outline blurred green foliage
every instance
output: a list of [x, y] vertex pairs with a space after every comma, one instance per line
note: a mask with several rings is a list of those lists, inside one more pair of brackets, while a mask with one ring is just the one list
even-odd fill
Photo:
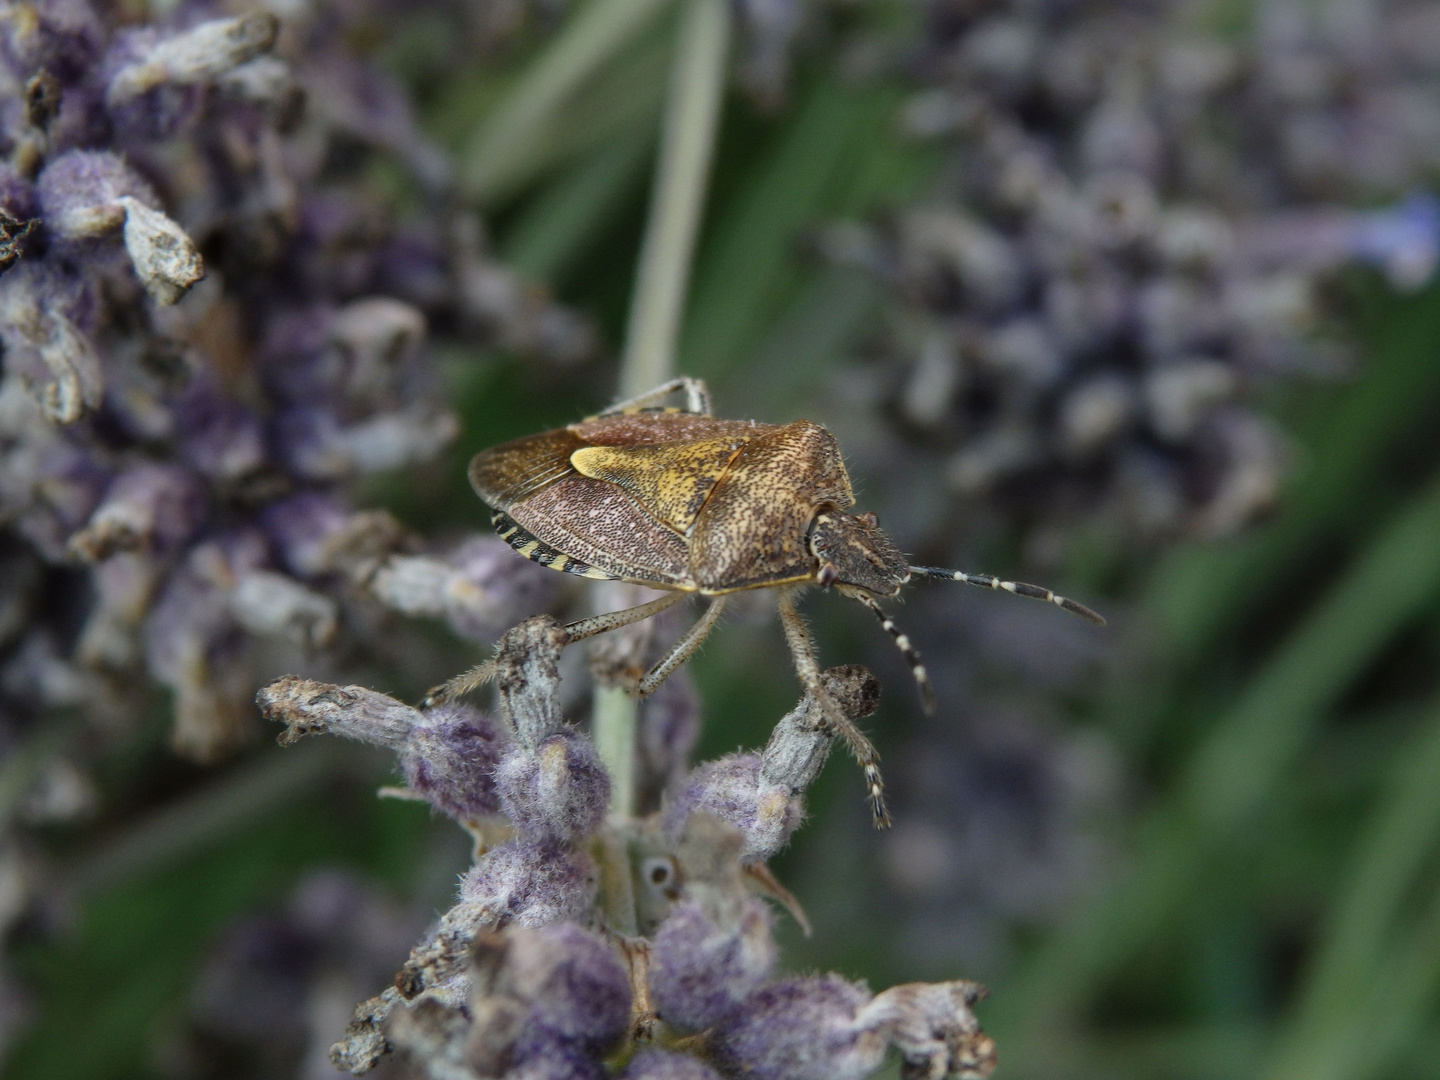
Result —
[[[1401, 299], [1359, 280], [1346, 289], [1347, 322], [1364, 346], [1355, 377], [1290, 388], [1271, 408], [1294, 438], [1294, 471], [1273, 519], [1226, 543], [1188, 543], [1140, 566], [1108, 552], [1098, 564], [1124, 614], [1112, 638], [1123, 654], [1079, 718], [1118, 746], [1134, 793], [1131, 816], [1115, 823], [1121, 860], [1065, 920], [1023, 944], [1018, 964], [994, 974], [982, 1017], [1001, 1045], [1002, 1076], [1343, 1080], [1440, 1076], [1435, 1005], [1440, 987], [1440, 289]], [[39, 997], [39, 1016], [6, 1065], [13, 1078], [113, 1080], [156, 1075], [155, 1046], [181, 1011], [199, 956], [229, 918], [278, 899], [308, 866], [353, 865], [438, 906], [465, 849], [416, 805], [372, 799], [381, 759], [342, 750], [264, 748], [221, 773], [186, 777], [180, 805], [130, 815], [126, 832], [54, 838], [80, 898], [72, 923], [22, 946], [17, 962]], [[869, 326], [879, 301], [869, 282], [807, 262], [798, 240], [811, 223], [881, 210], [922, 194], [936, 160], [892, 134], [898, 91], [801, 70], [789, 107], [770, 117], [730, 100], [683, 334], [680, 370], [709, 378], [727, 412], [777, 419], [801, 411]], [[596, 319], [617, 347], [643, 216], [669, 46], [664, 0], [589, 7], [533, 60], [454, 74], [430, 93], [433, 128], [461, 153], [466, 188], [491, 214], [496, 249]], [[448, 362], [466, 434], [442, 468], [371, 492], [413, 523], [431, 530], [474, 522], [482, 513], [463, 482], [463, 462], [476, 447], [563, 422], [609, 396], [612, 371], [537, 372], [505, 356], [475, 356], [455, 347]], [[811, 800], [815, 818], [778, 869], [822, 924], [820, 934], [787, 955], [883, 983], [908, 977], [887, 954], [884, 924], [864, 922], [872, 837], [842, 803], [855, 793], [838, 761]], [[775, 630], [739, 628], [718, 638], [696, 664], [709, 720], [704, 753], [755, 744], [796, 695], [789, 668], [757, 645]], [[158, 739], [137, 749], [115, 789], [143, 805], [134, 777], [171, 767]], [[819, 850], [828, 872], [807, 880]]]

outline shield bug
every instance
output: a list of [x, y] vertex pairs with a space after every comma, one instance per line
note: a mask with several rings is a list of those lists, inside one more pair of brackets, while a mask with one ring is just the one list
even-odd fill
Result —
[[[837, 442], [825, 428], [806, 420], [780, 425], [715, 418], [703, 381], [682, 377], [573, 425], [502, 444], [477, 454], [468, 473], [475, 491], [494, 509], [493, 523], [501, 536], [522, 555], [552, 569], [590, 578], [638, 583], [668, 594], [646, 604], [573, 622], [565, 628], [573, 642], [648, 618], [694, 593], [712, 598], [704, 614], [639, 682], [634, 692], [648, 695], [699, 647], [736, 591], [777, 588], [780, 619], [800, 680], [863, 766], [876, 823], [887, 824], [877, 754], [869, 741], [823, 688], [813, 640], [795, 606], [798, 590], [816, 584], [863, 603], [877, 616], [910, 665], [928, 713], [934, 696], [919, 654], [878, 604], [916, 576], [957, 581], [1048, 601], [1101, 625], [1105, 621], [1090, 609], [1043, 588], [986, 575], [910, 565], [871, 513], [852, 514], [853, 494]], [[488, 680], [494, 669], [483, 664], [439, 688], [428, 703], [464, 693]], [[663, 407], [665, 399], [683, 392], [684, 407]]]

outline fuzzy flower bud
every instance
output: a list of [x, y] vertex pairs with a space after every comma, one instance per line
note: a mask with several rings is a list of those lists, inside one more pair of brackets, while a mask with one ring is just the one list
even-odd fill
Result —
[[407, 786], [445, 814], [459, 821], [467, 821], [498, 811], [500, 804], [495, 788], [494, 770], [509, 737], [502, 725], [477, 710], [461, 705], [446, 705], [425, 712], [411, 729], [400, 758]]
[[604, 820], [610, 797], [610, 780], [592, 743], [583, 736], [569, 730], [546, 737], [535, 749], [517, 748], [502, 758], [494, 778], [502, 809], [523, 834], [553, 837], [571, 842], [593, 833]]
[[337, 632], [339, 613], [335, 601], [305, 587], [286, 575], [274, 571], [259, 569], [243, 574], [237, 581], [229, 599], [230, 612], [240, 626], [259, 637], [284, 638], [311, 649], [320, 648], [332, 642]]
[[78, 288], [61, 273], [24, 261], [0, 277], [0, 340], [6, 347], [6, 367], [37, 400], [47, 418], [58, 424], [69, 424], [100, 405], [105, 385], [100, 360], [88, 336], [75, 322], [76, 309], [83, 301]]
[[754, 993], [728, 1021], [714, 1032], [711, 1042], [712, 1055], [721, 1068], [749, 1080], [861, 1080], [880, 1068], [887, 1044], [883, 1034], [861, 1027], [855, 1016], [871, 1000], [867, 988], [831, 974], [778, 981]]
[[497, 922], [513, 922], [523, 926], [536, 927], [559, 921], [584, 919], [594, 901], [596, 886], [595, 867], [587, 855], [547, 837], [541, 840], [520, 839], [499, 846], [486, 853], [461, 881], [460, 896], [466, 902], [483, 906]]
[[263, 525], [284, 566], [299, 578], [308, 580], [338, 573], [361, 579], [367, 578], [380, 559], [411, 544], [411, 537], [395, 518], [382, 511], [353, 512], [335, 497], [312, 492], [272, 504], [262, 516]]
[[483, 713], [463, 705], [448, 705], [423, 713], [387, 695], [357, 686], [344, 687], [288, 676], [262, 689], [256, 699], [265, 717], [288, 725], [278, 740], [285, 746], [307, 735], [328, 732], [396, 750], [409, 789], [448, 816], [463, 822], [496, 812], [500, 806], [493, 774], [508, 741], [506, 729]]
[[204, 84], [270, 49], [278, 32], [278, 20], [266, 11], [239, 17], [208, 21], [160, 41], [149, 48], [141, 59], [123, 67], [112, 77], [106, 90], [106, 103], [113, 110], [137, 97], [165, 84], [186, 85]]
[[554, 589], [554, 575], [530, 564], [517, 564], [510, 547], [496, 538], [478, 537], [464, 543], [444, 558], [425, 556], [393, 556], [380, 566], [370, 584], [370, 592], [386, 606], [410, 616], [444, 617], [452, 629], [462, 637], [487, 644], [494, 641], [520, 613], [546, 607]]
[[460, 901], [444, 915], [430, 937], [413, 951], [396, 978], [396, 987], [407, 1000], [441, 987], [453, 987], [464, 975], [464, 967], [473, 943], [486, 931], [509, 926], [536, 928], [559, 922], [584, 920], [596, 898], [598, 875], [595, 865], [585, 853], [551, 839], [535, 840], [521, 839], [504, 843], [487, 851], [461, 880]]
[[[802, 792], [818, 774], [834, 736], [817, 703], [807, 693], [798, 707], [779, 722], [763, 754], [744, 753], [729, 755], [698, 766], [663, 810], [663, 830], [669, 837], [678, 838], [693, 814], [706, 812], [738, 828], [745, 837], [744, 862], [763, 861], [781, 850], [804, 816]], [[878, 684], [865, 668], [851, 665], [830, 669], [823, 674], [826, 688], [850, 717], [857, 719], [873, 712], [878, 702]]]
[[746, 998], [771, 975], [776, 958], [769, 913], [762, 902], [742, 895], [712, 918], [697, 900], [685, 900], [676, 905], [654, 935], [651, 954], [650, 987], [658, 1013], [668, 1023], [686, 1032], [701, 1032], [724, 1021], [741, 1008]]
[[[678, 836], [692, 816], [701, 812], [711, 814], [740, 830], [745, 838], [744, 857], [749, 861], [763, 861], [780, 850], [803, 819], [803, 799], [786, 785], [765, 782], [762, 778], [763, 763], [759, 754], [737, 753], [704, 763], [693, 770], [682, 789], [665, 805], [663, 820], [665, 832], [670, 836]], [[827, 745], [831, 735], [825, 734]]]
[[709, 1065], [693, 1056], [651, 1046], [642, 1049], [634, 1055], [620, 1076], [621, 1080], [721, 1080], [720, 1075]]
[[119, 551], [142, 549], [162, 553], [177, 549], [191, 537], [201, 522], [206, 508], [205, 495], [196, 477], [176, 465], [146, 464], [135, 467], [117, 477], [85, 527], [71, 538], [70, 549], [86, 561], [98, 562]]
[[627, 969], [613, 945], [573, 924], [562, 923], [535, 929], [517, 929], [509, 935], [503, 982], [530, 1005], [526, 1026], [598, 1049], [617, 1041], [626, 1031], [630, 1017], [630, 987]]
[[136, 273], [149, 294], [161, 305], [172, 305], [204, 274], [203, 263], [193, 242], [176, 223], [154, 207], [159, 203], [154, 191], [116, 155], [108, 152], [73, 150], [58, 157], [46, 167], [37, 180], [37, 191], [46, 227], [65, 240], [77, 241], [104, 236], [123, 226], [123, 241]]

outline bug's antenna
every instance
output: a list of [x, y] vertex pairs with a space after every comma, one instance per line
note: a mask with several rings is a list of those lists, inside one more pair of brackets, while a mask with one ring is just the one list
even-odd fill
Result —
[[1003, 590], [1019, 596], [1044, 600], [1103, 627], [1107, 620], [1091, 609], [1075, 601], [1059, 595], [1048, 589], [1031, 584], [1004, 580], [985, 574], [972, 574], [961, 571], [934, 567], [910, 566], [910, 574], [937, 579], [956, 581], [993, 590]]
[[919, 653], [913, 646], [908, 637], [884, 612], [869, 594], [860, 589], [841, 587], [842, 594], [858, 600], [873, 612], [885, 630], [890, 634], [909, 665], [921, 697], [923, 710], [927, 716], [934, 712], [935, 698], [933, 688]]

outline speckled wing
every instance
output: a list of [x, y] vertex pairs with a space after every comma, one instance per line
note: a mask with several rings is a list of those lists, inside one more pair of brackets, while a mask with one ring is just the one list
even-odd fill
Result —
[[585, 444], [568, 429], [557, 429], [505, 443], [482, 451], [473, 458], [469, 468], [469, 478], [473, 488], [484, 501], [496, 510], [509, 511], [539, 490], [574, 473], [569, 460], [572, 452]]
[[809, 525], [823, 505], [845, 510], [855, 503], [836, 439], [824, 428], [809, 421], [798, 421], [781, 427], [774, 427], [744, 444], [698, 515], [690, 545], [688, 569], [698, 591], [714, 594], [808, 579], [814, 576], [816, 561], [806, 542]]
[[473, 459], [468, 474], [477, 493], [498, 512], [495, 523], [502, 536], [523, 555], [546, 566], [582, 576], [615, 578], [666, 588], [693, 589], [687, 570], [686, 545], [681, 537], [648, 514], [622, 486], [582, 475], [572, 465], [571, 455], [587, 443], [569, 427], [539, 434], [484, 450]]

